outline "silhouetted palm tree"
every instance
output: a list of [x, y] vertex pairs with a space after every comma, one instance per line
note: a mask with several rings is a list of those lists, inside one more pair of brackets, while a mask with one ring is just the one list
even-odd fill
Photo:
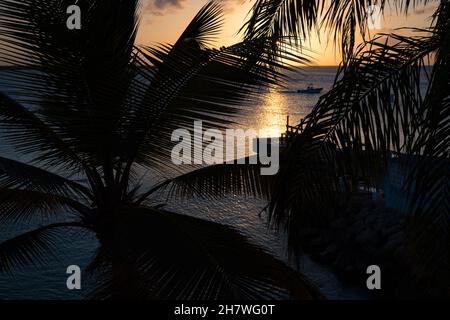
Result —
[[[313, 298], [319, 296], [302, 278], [279, 261], [250, 243], [233, 228], [170, 212], [150, 201], [157, 191], [175, 181], [170, 180], [150, 188], [140, 184], [138, 169], [149, 168], [165, 172], [170, 168], [170, 135], [175, 128], [191, 127], [194, 120], [200, 119], [210, 126], [224, 127], [246, 102], [258, 92], [257, 87], [274, 85], [280, 76], [276, 70], [279, 65], [268, 58], [270, 42], [263, 38], [246, 41], [219, 50], [208, 48], [221, 26], [222, 18], [220, 6], [213, 1], [201, 9], [175, 44], [152, 47], [135, 46], [139, 0], [79, 0], [78, 4], [82, 10], [82, 30], [67, 30], [66, 25], [66, 8], [73, 3], [67, 0], [0, 0], [0, 58], [3, 64], [16, 67], [1, 75], [8, 87], [0, 95], [0, 121], [2, 142], [13, 145], [21, 161], [0, 156], [0, 221], [3, 226], [24, 224], [34, 219], [54, 222], [22, 234], [0, 244], [0, 272], [13, 272], [16, 268], [45, 261], [55, 249], [57, 241], [63, 241], [69, 229], [77, 228], [95, 233], [101, 245], [89, 268], [98, 274], [100, 281], [95, 296], [101, 298], [211, 299], [222, 298], [271, 298], [280, 297]], [[290, 53], [278, 51], [278, 58], [296, 60]], [[181, 177], [179, 181], [189, 180], [189, 174]]]
[[[355, 33], [359, 26], [363, 40], [367, 38], [367, 17], [369, 4], [378, 4], [383, 9], [387, 3], [391, 3], [406, 11], [412, 4], [424, 1], [331, 1], [322, 21], [317, 19], [319, 8], [323, 8], [324, 1], [302, 1], [302, 6], [293, 9], [295, 1], [260, 1], [256, 4], [255, 12], [247, 34], [249, 40], [263, 30], [270, 30], [278, 36], [302, 36], [302, 32], [307, 32], [318, 22], [334, 30], [336, 41], [341, 43], [343, 60], [332, 89], [322, 97], [311, 113], [305, 120], [303, 130], [293, 141], [286, 155], [287, 159], [281, 170], [278, 183], [274, 189], [269, 210], [271, 221], [288, 227], [292, 249], [300, 246], [299, 236], [302, 226], [326, 222], [343, 206], [342, 199], [347, 199], [353, 190], [347, 187], [342, 188], [339, 177], [363, 178], [369, 187], [378, 187], [376, 178], [385, 171], [390, 152], [401, 153], [404, 164], [410, 168], [403, 191], [409, 194], [410, 223], [406, 246], [411, 248], [411, 261], [415, 275], [429, 285], [442, 289], [449, 294], [450, 274], [450, 99], [450, 3], [442, 0], [437, 6], [430, 29], [411, 29], [412, 36], [403, 36], [394, 34], [380, 35], [368, 40], [355, 50]], [[267, 3], [277, 3], [277, 9], [267, 16]], [[420, 89], [424, 79], [428, 79], [426, 92]]]
[[[309, 227], [325, 225], [343, 208], [351, 197], [356, 181], [363, 179], [368, 187], [379, 187], [377, 180], [386, 170], [388, 160], [392, 153], [401, 154], [408, 171], [404, 188], [410, 202], [407, 244], [414, 273], [419, 280], [448, 292], [450, 280], [450, 120], [450, 6], [449, 1], [364, 1], [342, 0], [331, 1], [311, 0], [257, 0], [249, 19], [243, 28], [247, 41], [272, 37], [272, 53], [276, 54], [279, 47], [276, 41], [283, 40], [301, 48], [311, 34], [318, 29], [330, 31], [335, 42], [341, 49], [343, 60], [331, 90], [323, 96], [303, 122], [302, 129], [295, 135], [282, 156], [281, 169], [274, 185], [267, 182], [267, 178], [256, 175], [229, 175], [230, 169], [218, 166], [203, 170], [234, 180], [226, 189], [256, 195], [263, 193], [270, 201], [268, 208], [270, 222], [288, 231], [291, 252], [298, 253], [301, 246], [301, 233]], [[428, 4], [435, 11], [430, 28], [423, 29], [410, 28], [411, 37], [393, 34], [368, 35], [368, 15], [370, 5], [379, 5], [383, 14], [388, 3], [405, 13], [418, 3]], [[187, 186], [186, 193], [195, 184], [196, 190], [222, 190], [218, 179], [202, 178], [202, 174], [191, 174], [187, 181], [180, 181], [176, 188], [183, 190], [183, 183]], [[359, 31], [364, 42], [356, 49], [356, 36]], [[426, 91], [420, 90], [424, 79], [428, 79]], [[242, 172], [250, 172], [255, 168], [241, 167]], [[342, 183], [349, 179], [355, 183]]]

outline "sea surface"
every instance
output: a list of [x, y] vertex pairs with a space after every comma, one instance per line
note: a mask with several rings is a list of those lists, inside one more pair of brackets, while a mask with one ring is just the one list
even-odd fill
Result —
[[[93, 256], [98, 245], [97, 241], [91, 233], [67, 232], [64, 239], [57, 244], [58, 250], [57, 255], [46, 257], [46, 263], [16, 271], [13, 275], [0, 274], [0, 299], [82, 299], [88, 297], [90, 291], [95, 285], [95, 279], [82, 275], [82, 290], [69, 291], [66, 287], [66, 268], [70, 265], [79, 265], [83, 270]], [[262, 98], [253, 104], [252, 112], [239, 121], [241, 127], [267, 131], [274, 137], [285, 131], [287, 115], [290, 117], [290, 124], [296, 124], [309, 113], [318, 100], [319, 95], [304, 95], [296, 93], [297, 89], [305, 88], [311, 83], [315, 86], [324, 88], [325, 93], [333, 84], [336, 67], [308, 67], [298, 72], [290, 74], [291, 78], [283, 90], [273, 90], [264, 94]], [[251, 241], [263, 247], [274, 255], [290, 264], [287, 258], [284, 237], [274, 230], [268, 229], [264, 215], [258, 216], [265, 204], [259, 200], [231, 196], [221, 201], [209, 201], [202, 199], [195, 199], [179, 203], [170, 203], [169, 209], [210, 220], [235, 227], [249, 237]], [[363, 299], [369, 297], [369, 293], [361, 287], [349, 286], [341, 281], [330, 268], [313, 262], [306, 255], [299, 260], [299, 270], [330, 299]], [[46, 222], [30, 220], [31, 222], [9, 228], [0, 225], [0, 241], [6, 240], [22, 231], [29, 230]], [[18, 158], [14, 151], [2, 143], [0, 133], [0, 156]], [[2, 77], [0, 73], [0, 90], [7, 90], [7, 84], [1, 82]]]

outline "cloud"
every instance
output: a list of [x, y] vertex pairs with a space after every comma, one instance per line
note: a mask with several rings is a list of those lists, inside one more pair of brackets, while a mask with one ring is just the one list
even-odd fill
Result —
[[164, 9], [173, 7], [178, 8], [183, 8], [182, 3], [186, 1], [187, 0], [153, 0], [151, 1], [156, 8], [160, 9]]
[[[191, 0], [142, 0], [143, 6], [142, 5], [143, 20], [144, 24], [150, 24], [155, 21], [156, 17], [161, 17], [175, 12], [181, 10], [190, 5]], [[223, 10], [225, 15], [231, 15], [237, 10], [241, 9], [243, 4], [249, 0], [220, 0], [222, 4]], [[209, 0], [203, 0], [205, 5]]]
[[174, 9], [182, 9], [187, 0], [145, 0], [144, 3], [143, 8], [143, 12], [146, 14], [161, 16], [170, 11]]
[[[184, 8], [184, 5], [190, 0], [144, 0], [143, 12], [146, 14], [153, 15], [161, 16], [168, 12], [173, 12], [173, 10], [182, 9]], [[241, 5], [245, 3], [248, 0], [221, 0], [223, 7], [225, 13], [227, 14], [231, 13], [237, 9], [240, 9]], [[204, 0], [205, 5], [207, 2], [207, 0]]]
[[172, 12], [183, 9], [184, 5], [189, 0], [143, 0], [142, 12], [143, 16], [143, 23], [147, 25], [152, 23], [155, 17], [160, 17]]

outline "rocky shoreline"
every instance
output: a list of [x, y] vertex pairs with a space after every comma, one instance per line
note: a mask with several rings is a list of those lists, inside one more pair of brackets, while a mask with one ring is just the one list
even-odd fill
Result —
[[344, 212], [324, 228], [312, 228], [302, 232], [303, 250], [316, 262], [327, 265], [332, 267], [335, 273], [347, 283], [365, 288], [368, 275], [366, 271], [369, 265], [379, 265], [382, 275], [382, 289], [370, 291], [375, 299], [409, 299], [438, 296], [443, 293], [433, 293], [427, 292], [416, 283], [412, 282], [413, 277], [411, 269], [408, 264], [403, 244], [405, 237], [405, 225], [406, 217], [394, 210], [386, 208], [381, 201], [372, 201], [368, 199], [361, 198], [356, 201]]

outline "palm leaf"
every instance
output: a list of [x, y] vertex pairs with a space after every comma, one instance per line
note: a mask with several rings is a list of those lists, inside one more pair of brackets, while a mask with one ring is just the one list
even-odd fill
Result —
[[281, 40], [286, 38], [296, 40], [304, 39], [308, 36], [310, 32], [316, 25], [321, 9], [322, 1], [308, 0], [304, 1], [280, 0], [257, 0], [254, 5], [249, 19], [240, 30], [245, 32], [245, 36], [250, 39], [255, 38], [262, 38], [269, 37], [276, 40]]
[[247, 197], [255, 197], [264, 199], [268, 199], [272, 193], [272, 185], [274, 181], [274, 176], [261, 175], [262, 164], [251, 164], [248, 158], [245, 158], [245, 164], [221, 164], [208, 166], [194, 170], [163, 182], [138, 197], [140, 203], [156, 193], [158, 191], [164, 191], [167, 195], [167, 199], [182, 199], [196, 197], [215, 199], [230, 195], [239, 195]]
[[[415, 1], [361, 0], [356, 1], [352, 0], [327, 1], [322, 0], [257, 0], [254, 5], [247, 21], [242, 29], [247, 39], [269, 36], [276, 40], [287, 39], [297, 44], [301, 44], [307, 41], [313, 30], [324, 29], [331, 34], [335, 44], [339, 44], [345, 64], [354, 53], [357, 33], [365, 40], [369, 32], [368, 23], [368, 16], [371, 6], [379, 6], [383, 15], [386, 4], [391, 6], [397, 10], [407, 13], [411, 8], [421, 3], [428, 4], [428, 0]], [[274, 41], [275, 51], [277, 46]]]
[[178, 39], [174, 46], [197, 46], [204, 49], [212, 45], [211, 44], [216, 40], [219, 35], [224, 22], [223, 12], [223, 8], [219, 1], [208, 1], [199, 11]]
[[[39, 112], [41, 120], [82, 159], [88, 158], [93, 165], [104, 164], [105, 154], [117, 155], [117, 122], [121, 115], [123, 102], [127, 99], [128, 88], [135, 75], [135, 71], [132, 62], [137, 23], [136, 16], [138, 1], [78, 1], [83, 13], [83, 28], [78, 31], [68, 30], [65, 25], [67, 17], [66, 9], [73, 2], [55, 0], [49, 1], [27, 0], [18, 5], [16, 1], [4, 0], [0, 2], [0, 21], [2, 49], [2, 59], [6, 64], [19, 67], [28, 66], [34, 70], [14, 69], [5, 76], [11, 96], [20, 92], [20, 102], [33, 112]], [[35, 133], [19, 137], [17, 130], [10, 140], [24, 144], [42, 138]], [[56, 154], [47, 151], [40, 159], [47, 161], [52, 159]]]
[[[101, 290], [96, 293], [108, 292], [107, 296], [97, 296], [97, 298], [126, 297], [135, 297], [144, 294], [148, 297], [158, 297], [162, 299], [189, 299], [198, 300], [221, 299], [261, 299], [293, 297], [299, 299], [308, 299], [321, 297], [302, 277], [262, 250], [249, 243], [246, 238], [231, 228], [214, 223], [155, 209], [137, 208], [129, 208], [116, 232], [116, 238], [120, 243], [120, 250], [111, 251], [104, 247], [101, 261], [109, 261], [109, 268], [103, 263], [96, 262], [102, 271], [110, 270], [109, 282], [100, 287], [107, 291]], [[134, 278], [140, 281], [139, 290], [126, 290], [126, 287], [135, 288]], [[135, 270], [130, 277], [123, 277], [123, 270]], [[122, 288], [120, 292], [114, 292], [114, 288]]]
[[[383, 177], [388, 164], [387, 160], [394, 152], [408, 169], [408, 183], [405, 187], [405, 194], [410, 196], [410, 220], [406, 245], [412, 269], [418, 280], [429, 288], [439, 288], [444, 292], [448, 291], [438, 279], [448, 279], [449, 251], [446, 245], [450, 232], [449, 223], [449, 143], [448, 137], [449, 127], [448, 94], [449, 90], [448, 63], [449, 43], [448, 32], [448, 3], [444, 3], [438, 10], [434, 25], [428, 30], [412, 30], [423, 36], [404, 37], [392, 35], [388, 38], [376, 38], [365, 46], [341, 68], [334, 86], [330, 92], [323, 96], [312, 112], [305, 120], [290, 145], [286, 162], [282, 165], [280, 175], [270, 207], [270, 218], [272, 222], [288, 230], [291, 250], [295, 253], [301, 245], [299, 236], [307, 227], [327, 224], [357, 189], [357, 184], [362, 181], [369, 187], [379, 187], [376, 177]], [[429, 80], [427, 92], [421, 91], [421, 81], [424, 77]]]
[[[152, 127], [147, 131], [140, 153], [145, 156], [151, 152], [165, 151], [166, 157], [170, 154], [171, 146], [164, 142], [170, 140], [170, 134], [174, 129], [183, 128], [191, 129], [195, 120], [203, 120], [205, 129], [213, 127], [220, 129], [236, 120], [236, 115], [250, 110], [249, 106], [260, 97], [261, 88], [275, 86], [277, 79], [283, 79], [282, 75], [268, 66], [262, 65], [271, 61], [261, 58], [249, 66], [249, 60], [255, 58], [250, 55], [253, 49], [265, 46], [266, 51], [270, 49], [268, 45], [260, 41], [242, 43], [220, 50], [202, 51], [197, 54], [191, 50], [175, 54], [171, 51], [168, 52], [168, 59], [164, 60], [164, 67], [170, 70], [165, 72], [163, 79], [152, 88], [152, 94], [156, 100], [151, 100], [161, 111], [156, 118], [152, 117]], [[162, 138], [158, 133], [166, 133]], [[287, 57], [292, 61], [294, 57]]]
[[[125, 114], [123, 131], [130, 133], [125, 140], [137, 142], [130, 145], [127, 153], [136, 155], [138, 164], [167, 165], [167, 158], [170, 154], [171, 147], [168, 143], [172, 130], [180, 128], [191, 128], [195, 120], [203, 120], [205, 128], [209, 127], [222, 128], [236, 119], [235, 115], [246, 110], [249, 103], [257, 99], [262, 87], [275, 86], [278, 80], [283, 78], [282, 74], [274, 69], [287, 68], [288, 64], [294, 62], [305, 63], [305, 59], [297, 56], [287, 50], [278, 52], [278, 57], [286, 62], [284, 64], [268, 59], [271, 44], [269, 39], [259, 39], [236, 44], [228, 48], [214, 49], [205, 49], [205, 43], [200, 39], [209, 38], [216, 34], [222, 16], [217, 4], [213, 2], [207, 4], [193, 20], [174, 46], [164, 45], [154, 48], [150, 47], [138, 48], [138, 62], [141, 82], [136, 84], [137, 89], [133, 91], [139, 94]], [[144, 80], [150, 83], [145, 93], [138, 89], [146, 86]], [[255, 50], [266, 54], [255, 55]]]
[[449, 246], [445, 245], [450, 242], [450, 106], [450, 58], [450, 38], [447, 31], [449, 27], [450, 5], [447, 1], [441, 3], [435, 15], [435, 28], [436, 36], [439, 46], [430, 79], [430, 84], [420, 114], [424, 124], [420, 133], [420, 137], [416, 142], [412, 150], [416, 156], [410, 162], [411, 169], [408, 173], [408, 177], [405, 189], [409, 191], [410, 207], [412, 215], [408, 230], [407, 245], [414, 272], [419, 281], [427, 283], [429, 287], [439, 288], [446, 294], [450, 293], [447, 285], [441, 283], [449, 283], [450, 253]]
[[74, 152], [72, 147], [65, 141], [55, 134], [55, 132], [35, 114], [12, 99], [0, 92], [0, 118], [1, 128], [5, 131], [2, 135], [4, 140], [12, 144], [15, 149], [24, 154], [35, 154], [40, 156], [33, 161], [43, 164], [57, 166], [65, 165], [71, 167], [75, 170], [83, 165], [83, 160]]
[[317, 105], [304, 121], [301, 131], [291, 144], [287, 156], [287, 161], [282, 165], [278, 181], [274, 188], [275, 193], [270, 206], [270, 220], [281, 226], [286, 226], [290, 233], [291, 247], [299, 247], [298, 235], [302, 226], [309, 227], [308, 222], [314, 225], [326, 223], [344, 203], [340, 200], [349, 198], [361, 179], [368, 186], [377, 187], [378, 177], [383, 174], [390, 151], [407, 152], [418, 138], [417, 133], [421, 125], [421, 120], [417, 115], [422, 108], [423, 96], [420, 86], [420, 77], [427, 72], [426, 62], [431, 53], [440, 46], [432, 30], [421, 36], [407, 38], [399, 36], [392, 36], [390, 41], [396, 40], [393, 45], [380, 38], [373, 40], [369, 49], [362, 47], [359, 54], [343, 67], [336, 83], [330, 91], [322, 97]]
[[32, 266], [43, 265], [52, 257], [56, 257], [56, 243], [63, 239], [60, 230], [69, 227], [84, 227], [77, 223], [55, 223], [22, 234], [4, 242], [0, 243], [0, 272], [5, 273], [13, 274], [14, 270], [27, 266], [32, 265]]
[[88, 188], [76, 182], [67, 179], [54, 173], [17, 161], [11, 159], [0, 157], [0, 185], [2, 189], [21, 189], [35, 191], [73, 198], [86, 198], [92, 196]]
[[30, 223], [34, 218], [39, 217], [46, 220], [50, 218], [72, 214], [82, 217], [89, 214], [90, 209], [84, 205], [70, 198], [63, 197], [37, 191], [23, 190], [17, 189], [13, 190], [7, 189], [0, 189], [0, 222], [3, 226], [12, 223], [16, 224], [21, 223]]

